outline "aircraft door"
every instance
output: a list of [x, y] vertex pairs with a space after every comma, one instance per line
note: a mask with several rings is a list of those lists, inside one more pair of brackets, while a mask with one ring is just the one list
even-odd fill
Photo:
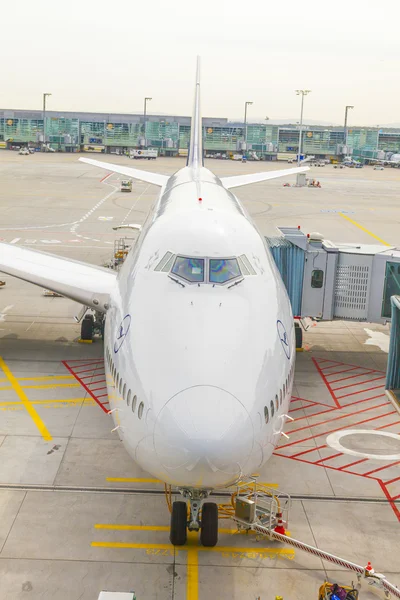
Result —
[[325, 250], [321, 248], [309, 248], [306, 255], [306, 261], [304, 271], [303, 287], [302, 306], [302, 316], [308, 317], [322, 318], [323, 314], [327, 266], [327, 254]]

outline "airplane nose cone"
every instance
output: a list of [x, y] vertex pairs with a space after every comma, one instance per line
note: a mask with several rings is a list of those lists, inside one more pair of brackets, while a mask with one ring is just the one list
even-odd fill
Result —
[[170, 482], [180, 486], [212, 488], [226, 486], [241, 477], [245, 463], [252, 451], [254, 440], [253, 426], [247, 410], [237, 398], [221, 388], [210, 386], [195, 386], [181, 391], [170, 399], [161, 410], [155, 424], [154, 437], [155, 450], [162, 465], [170, 476]]

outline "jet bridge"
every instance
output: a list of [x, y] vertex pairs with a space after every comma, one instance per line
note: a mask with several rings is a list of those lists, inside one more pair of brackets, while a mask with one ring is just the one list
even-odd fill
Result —
[[388, 361], [386, 379], [386, 394], [398, 410], [400, 407], [400, 295], [396, 295], [391, 297], [391, 303], [392, 317], [391, 324], [390, 343]]
[[400, 295], [400, 248], [390, 247], [385, 249], [380, 245], [334, 243], [324, 239], [322, 235], [316, 233], [305, 235], [299, 227], [279, 227], [280, 236], [265, 238], [288, 291], [295, 317], [302, 318], [310, 317], [319, 320], [329, 321], [336, 319], [384, 324], [392, 319], [391, 296]]

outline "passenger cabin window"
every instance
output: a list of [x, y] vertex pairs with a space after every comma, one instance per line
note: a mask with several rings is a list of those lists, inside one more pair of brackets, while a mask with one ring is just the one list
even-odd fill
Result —
[[229, 281], [239, 277], [242, 275], [236, 258], [231, 258], [229, 259], [210, 259], [209, 264], [209, 279], [210, 283], [219, 284], [223, 284]]
[[176, 275], [187, 281], [196, 283], [197, 282], [204, 282], [204, 259], [192, 258], [185, 257], [181, 256], [177, 256], [174, 263], [171, 273]]
[[129, 389], [127, 396], [127, 404], [128, 408], [130, 406], [131, 396], [131, 390]]
[[134, 394], [132, 401], [132, 412], [135, 412], [137, 400], [137, 396], [135, 395]]
[[271, 401], [270, 403], [271, 415], [273, 418], [275, 410], [274, 408], [274, 404], [272, 400]]
[[144, 403], [142, 402], [140, 402], [138, 409], [138, 418], [141, 419], [143, 415], [144, 407]]
[[323, 287], [324, 276], [324, 272], [319, 269], [317, 269], [312, 271], [311, 286], [312, 288], [316, 288], [318, 289]]
[[265, 423], [267, 424], [269, 421], [269, 414], [267, 406], [265, 406], [264, 409], [264, 413]]

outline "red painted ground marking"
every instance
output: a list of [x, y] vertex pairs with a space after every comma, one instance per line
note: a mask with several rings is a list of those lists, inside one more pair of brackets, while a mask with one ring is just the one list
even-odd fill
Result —
[[[86, 363], [83, 365], [78, 365], [76, 366], [81, 366], [81, 367], [94, 365], [99, 363], [99, 359], [97, 359], [97, 360], [90, 363]], [[76, 360], [72, 361], [68, 361], [68, 363], [75, 362], [79, 362]], [[73, 365], [71, 365], [72, 367], [73, 369]]]
[[[325, 444], [323, 445], [306, 450], [293, 455], [288, 456], [291, 458], [296, 458], [298, 457], [320, 449], [327, 448], [327, 447]], [[279, 448], [282, 448], [287, 446], [283, 446]]]
[[[331, 384], [358, 377], [362, 377], [363, 376], [373, 374], [374, 372], [375, 371], [371, 370], [366, 373], [359, 373], [336, 380], [330, 381], [330, 385]], [[348, 371], [352, 371], [355, 369], [353, 368]]]
[[103, 177], [100, 181], [100, 183], [104, 181], [114, 173], [109, 173]]
[[378, 427], [375, 429], [378, 430], [385, 429], [386, 428], [400, 424], [400, 421], [396, 421], [398, 422], [392, 423]]
[[394, 466], [398, 464], [400, 464], [400, 460], [399, 460], [397, 461], [396, 461], [375, 469], [368, 472], [363, 473], [364, 476], [368, 476], [372, 474], [386, 469]]
[[397, 477], [393, 479], [385, 482], [385, 485], [389, 485], [400, 480], [400, 477]]
[[326, 458], [318, 460], [313, 463], [317, 465], [323, 463], [325, 463], [324, 462], [343, 455], [340, 451], [339, 453], [332, 455]]
[[[81, 375], [83, 373], [88, 372], [92, 372], [92, 373], [97, 370], [104, 369], [104, 367], [105, 366], [101, 365], [97, 367], [96, 367], [93, 369], [87, 369], [78, 371], [74, 371], [79, 375]], [[97, 364], [95, 363], [94, 363], [92, 364]]]
[[382, 388], [382, 385], [378, 385], [380, 386], [375, 386], [364, 390], [353, 392], [349, 394], [346, 394], [342, 396], [338, 396], [337, 399], [338, 400], [352, 396], [360, 394], [377, 389]]
[[[84, 365], [77, 365], [73, 366], [69, 364], [70, 361], [62, 361], [62, 362], [66, 368], [75, 378], [85, 390], [95, 401], [106, 414], [109, 414], [109, 409], [104, 406], [109, 402], [101, 402], [99, 399], [100, 397], [107, 396], [107, 394], [100, 396], [94, 394], [92, 389], [88, 386], [100, 383], [100, 381], [92, 382], [86, 384], [79, 376], [75, 369], [80, 366], [89, 366], [88, 362]], [[104, 367], [104, 363], [102, 359], [96, 361], [91, 364], [100, 366], [98, 368]], [[79, 361], [71, 361], [75, 363]], [[83, 378], [87, 379], [88, 377]]]
[[370, 459], [365, 458], [347, 464], [337, 469], [340, 471], [341, 471], [348, 468], [349, 467], [365, 462]]
[[344, 386], [334, 388], [334, 390], [335, 392], [339, 390], [345, 389], [350, 387], [359, 386], [365, 385], [370, 383], [371, 382], [383, 379], [387, 376], [383, 375], [373, 379], [357, 382]]
[[400, 522], [400, 513], [399, 509], [393, 501], [393, 499], [390, 495], [387, 489], [385, 484], [380, 480], [378, 478], [377, 482], [378, 481], [380, 485], [382, 490], [389, 502], [391, 506], [391, 507]]
[[[379, 419], [385, 417], [389, 416], [392, 414], [397, 414], [396, 410], [392, 411], [392, 412], [378, 416], [376, 416], [354, 423], [348, 425], [341, 428], [335, 428], [334, 430], [326, 431], [322, 433], [314, 435], [313, 436], [292, 442], [279, 447], [280, 449], [288, 447], [293, 445], [302, 443], [314, 439], [323, 435], [328, 435], [337, 431], [341, 431], [342, 430], [351, 428], [357, 425], [359, 425]], [[352, 416], [350, 414], [346, 416]]]
[[346, 413], [331, 419], [326, 420], [321, 422], [309, 424], [307, 426], [296, 429], [289, 430], [290, 435], [296, 432], [302, 431], [306, 429], [320, 427], [318, 426], [324, 425], [331, 422], [351, 417], [355, 414], [359, 414], [385, 406], [389, 404], [386, 402], [377, 406], [376, 405], [360, 410], [355, 413]]
[[[353, 367], [346, 369], [342, 369], [338, 371], [326, 373], [326, 376], [329, 377], [336, 375], [350, 372], [355, 370], [359, 370], [362, 368], [358, 367]], [[335, 365], [337, 367], [341, 365]], [[322, 370], [324, 370], [323, 368]]]
[[96, 388], [92, 389], [92, 392], [99, 391], [107, 388], [107, 386], [103, 386], [99, 388]]
[[[344, 363], [337, 361], [329, 361], [336, 364], [336, 366], [350, 367], [354, 367], [355, 369], [359, 369], [370, 370], [374, 372], [384, 373], [384, 371], [365, 367], [361, 367], [358, 365], [356, 365], [348, 363]], [[318, 362], [325, 361], [326, 363], [326, 359], [317, 358]]]
[[328, 389], [329, 393], [330, 391], [331, 396], [334, 401], [336, 406], [340, 408], [340, 406], [329, 383], [326, 378], [326, 377], [322, 371], [318, 364], [314, 358], [312, 358], [312, 360], [319, 373]]

